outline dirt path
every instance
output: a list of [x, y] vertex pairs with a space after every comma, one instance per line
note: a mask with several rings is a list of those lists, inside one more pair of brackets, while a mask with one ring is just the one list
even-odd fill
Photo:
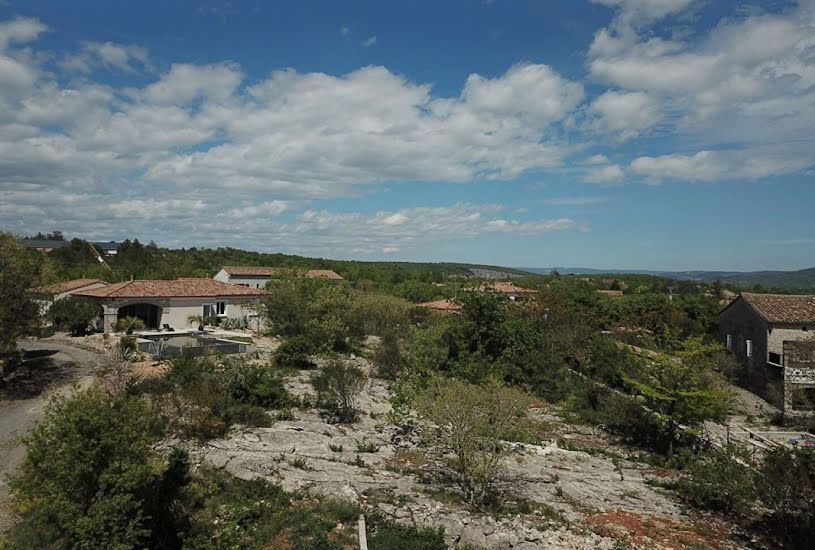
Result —
[[19, 348], [25, 351], [25, 363], [0, 383], [0, 534], [12, 523], [8, 512], [9, 498], [6, 476], [15, 470], [25, 456], [25, 450], [18, 438], [28, 432], [43, 415], [48, 394], [53, 391], [68, 392], [74, 382], [85, 388], [92, 382], [94, 369], [99, 365], [102, 358], [100, 354], [59, 342], [34, 340], [24, 340], [19, 343]]

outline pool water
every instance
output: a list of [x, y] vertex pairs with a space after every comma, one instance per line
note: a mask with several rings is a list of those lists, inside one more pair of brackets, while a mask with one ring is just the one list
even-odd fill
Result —
[[[139, 351], [150, 353], [156, 358], [159, 354], [164, 357], [170, 357], [183, 355], [190, 356], [197, 356], [219, 354], [230, 354], [245, 353], [248, 347], [246, 343], [234, 342], [200, 334], [187, 334], [171, 335], [167, 334], [161, 335], [144, 335], [137, 345]], [[157, 341], [164, 341], [163, 349], [158, 349], [156, 345]]]

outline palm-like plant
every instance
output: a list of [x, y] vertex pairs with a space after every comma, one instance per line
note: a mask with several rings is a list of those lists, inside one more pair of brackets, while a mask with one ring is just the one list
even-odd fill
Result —
[[116, 323], [115, 328], [117, 332], [124, 332], [129, 335], [138, 330], [143, 330], [146, 326], [143, 320], [139, 318], [135, 317], [126, 317], [119, 319]]
[[197, 324], [199, 331], [203, 331], [205, 319], [202, 315], [198, 314], [199, 315], [190, 315], [187, 320], [191, 324]]

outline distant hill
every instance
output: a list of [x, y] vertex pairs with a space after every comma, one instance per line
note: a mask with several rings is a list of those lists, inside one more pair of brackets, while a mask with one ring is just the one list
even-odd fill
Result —
[[577, 274], [581, 275], [604, 274], [644, 274], [680, 280], [697, 280], [707, 282], [711, 282], [718, 279], [727, 284], [748, 288], [758, 285], [765, 287], [774, 287], [788, 289], [815, 290], [815, 267], [796, 271], [762, 271], [746, 272], [724, 271], [686, 271], [628, 270], [580, 268], [556, 267], [558, 268], [520, 268], [531, 273], [542, 274], [548, 274], [554, 269], [563, 274]]

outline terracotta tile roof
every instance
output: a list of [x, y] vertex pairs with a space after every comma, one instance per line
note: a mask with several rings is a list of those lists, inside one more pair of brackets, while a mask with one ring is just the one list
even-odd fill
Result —
[[480, 292], [489, 292], [507, 294], [513, 294], [532, 293], [536, 292], [535, 290], [526, 288], [520, 287], [511, 282], [492, 282], [490, 283], [483, 283], [476, 289]]
[[316, 279], [320, 278], [325, 279], [335, 280], [340, 281], [345, 279], [334, 271], [330, 270], [310, 270], [306, 272], [306, 277], [312, 279]]
[[615, 298], [618, 297], [622, 297], [624, 294], [622, 290], [609, 290], [599, 289], [595, 291], [606, 296]]
[[[260, 276], [266, 276], [270, 277], [275, 274], [276, 268], [272, 267], [238, 266], [225, 266], [221, 268], [231, 276], [243, 277]], [[309, 270], [305, 272], [305, 276], [312, 279], [323, 278], [333, 280], [343, 280], [345, 279], [334, 271], [330, 270]]]
[[207, 278], [184, 278], [175, 280], [138, 280], [128, 281], [112, 284], [101, 288], [77, 292], [75, 295], [102, 298], [169, 297], [219, 297], [242, 296], [252, 297], [265, 295], [266, 291], [225, 283]]
[[462, 310], [462, 306], [458, 304], [451, 300], [436, 300], [438, 301], [433, 301], [421, 303], [417, 304], [418, 307], [422, 307], [435, 310], [449, 312], [458, 312]]
[[86, 287], [98, 283], [107, 284], [106, 282], [96, 279], [81, 278], [38, 287], [32, 289], [32, 292], [38, 294], [48, 294], [55, 295]]
[[815, 323], [815, 295], [788, 295], [768, 294], [748, 293], [744, 292], [739, 296], [756, 310], [762, 318], [771, 323]]
[[271, 267], [240, 266], [239, 266], [224, 266], [222, 269], [230, 275], [235, 276], [270, 276], [274, 274], [275, 268]]

